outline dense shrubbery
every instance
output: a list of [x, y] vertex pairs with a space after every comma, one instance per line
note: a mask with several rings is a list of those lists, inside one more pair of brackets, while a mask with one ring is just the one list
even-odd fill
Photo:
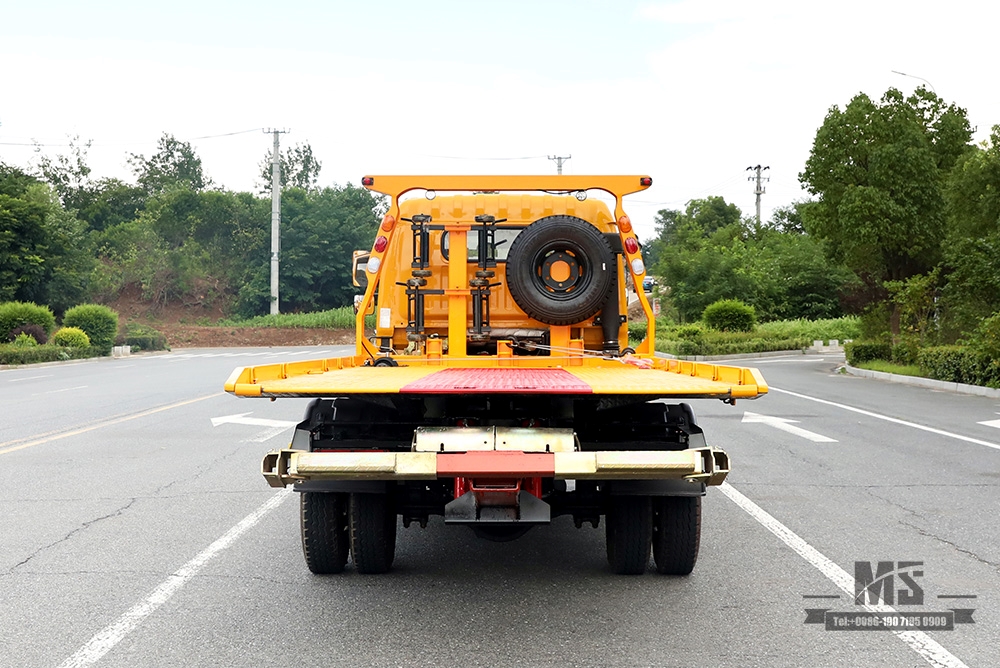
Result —
[[1000, 313], [996, 313], [990, 317], [982, 320], [971, 338], [970, 344], [976, 350], [997, 360], [1000, 360]]
[[921, 349], [917, 361], [921, 369], [928, 377], [945, 381], [993, 387], [1000, 387], [1000, 360], [966, 346], [939, 346]]
[[132, 352], [169, 350], [168, 342], [164, 334], [152, 327], [138, 323], [130, 323], [124, 326], [124, 331], [116, 340], [116, 345], [130, 345]]
[[46, 335], [51, 333], [55, 327], [55, 316], [47, 306], [39, 306], [33, 303], [15, 301], [11, 302], [0, 303], [0, 341], [10, 341], [9, 335], [14, 329], [28, 325], [35, 325], [41, 328]]
[[38, 345], [45, 344], [48, 340], [48, 336], [45, 330], [41, 326], [34, 324], [28, 324], [14, 328], [7, 337], [11, 341], [16, 340], [19, 336], [24, 335], [30, 336]]
[[715, 330], [727, 332], [749, 332], [753, 330], [756, 318], [754, 309], [741, 301], [733, 299], [723, 299], [715, 302], [706, 307], [702, 315], [702, 319], [708, 327]]
[[15, 365], [57, 361], [93, 357], [96, 353], [92, 347], [80, 348], [69, 348], [52, 345], [39, 345], [28, 347], [19, 347], [12, 344], [2, 344], [0, 348], [0, 365]]
[[845, 353], [848, 364], [852, 366], [857, 366], [863, 363], [875, 360], [892, 361], [892, 345], [885, 342], [855, 341], [845, 345]]
[[82, 329], [75, 327], [63, 327], [53, 335], [53, 344], [57, 346], [72, 348], [89, 348], [91, 344], [90, 338]]
[[740, 354], [792, 350], [800, 350], [809, 346], [813, 342], [805, 338], [779, 338], [756, 332], [723, 332], [703, 329], [696, 326], [683, 326], [671, 328], [666, 328], [661, 334], [658, 330], [656, 350], [680, 356]]
[[111, 354], [118, 328], [118, 314], [106, 306], [94, 304], [82, 304], [74, 307], [66, 311], [63, 320], [64, 327], [77, 327], [87, 333], [92, 345], [103, 355]]
[[775, 321], [758, 324], [755, 331], [777, 338], [805, 338], [811, 341], [820, 340], [826, 343], [833, 339], [843, 342], [860, 338], [860, 319], [856, 316], [846, 316], [839, 318], [811, 320], [799, 319]]

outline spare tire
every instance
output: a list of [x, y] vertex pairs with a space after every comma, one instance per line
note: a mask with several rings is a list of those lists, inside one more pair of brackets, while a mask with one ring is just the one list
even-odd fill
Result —
[[603, 235], [595, 226], [580, 218], [564, 215], [554, 215], [537, 220], [526, 227], [513, 241], [506, 260], [506, 283], [513, 299], [524, 313], [540, 322], [552, 325], [567, 325], [579, 323], [597, 314], [607, 300], [615, 284], [615, 255]]

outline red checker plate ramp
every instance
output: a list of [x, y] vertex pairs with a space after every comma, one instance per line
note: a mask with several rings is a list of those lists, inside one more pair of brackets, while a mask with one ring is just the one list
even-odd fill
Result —
[[564, 369], [534, 369], [500, 368], [476, 369], [448, 368], [401, 387], [400, 393], [518, 393], [541, 394], [592, 394], [592, 387]]

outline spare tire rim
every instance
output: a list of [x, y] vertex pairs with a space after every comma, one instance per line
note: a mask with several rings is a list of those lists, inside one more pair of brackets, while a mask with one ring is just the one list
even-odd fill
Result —
[[571, 297], [575, 291], [585, 283], [586, 273], [586, 266], [578, 260], [572, 249], [559, 250], [547, 249], [537, 256], [535, 276], [540, 280], [538, 287], [548, 296], [557, 299]]

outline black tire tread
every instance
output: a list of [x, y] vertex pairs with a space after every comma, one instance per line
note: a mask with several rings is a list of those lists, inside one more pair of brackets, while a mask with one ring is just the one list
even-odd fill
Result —
[[335, 574], [343, 571], [348, 558], [349, 551], [347, 521], [347, 498], [345, 494], [315, 492], [302, 492], [300, 496], [300, 525], [303, 554], [308, 568], [313, 574]]
[[624, 575], [638, 575], [644, 573], [649, 562], [652, 528], [652, 510], [650, 496], [617, 496], [612, 498], [606, 517], [606, 535], [608, 560], [613, 572]]
[[701, 516], [702, 498], [698, 496], [692, 497], [661, 497], [654, 500], [653, 545], [653, 554], [657, 572], [666, 575], [687, 575], [692, 572], [696, 564], [700, 543]]
[[396, 541], [396, 515], [392, 508], [388, 495], [383, 493], [373, 494], [354, 493], [350, 495], [349, 523], [350, 549], [357, 571], [362, 574], [379, 574], [388, 572], [393, 564]]

